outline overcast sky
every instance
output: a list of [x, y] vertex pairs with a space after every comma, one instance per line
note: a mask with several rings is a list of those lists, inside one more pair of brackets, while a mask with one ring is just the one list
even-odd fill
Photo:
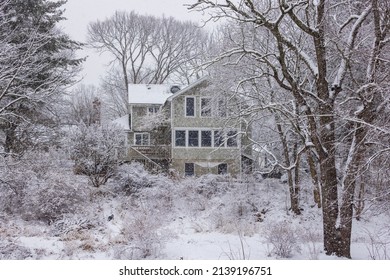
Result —
[[[134, 10], [140, 14], [146, 14], [158, 16], [172, 16], [181, 20], [186, 20], [191, 19], [200, 23], [202, 19], [200, 13], [188, 12], [184, 4], [192, 3], [197, 0], [68, 0], [64, 7], [66, 10], [64, 16], [68, 19], [61, 24], [64, 31], [74, 39], [80, 41], [85, 41], [88, 23], [98, 19], [103, 20], [113, 15], [115, 11], [130, 11]], [[107, 58], [100, 56], [95, 52], [91, 50], [85, 50], [78, 54], [82, 56], [88, 56], [87, 60], [84, 64], [84, 69], [82, 74], [83, 78], [83, 83], [90, 84], [99, 85], [99, 77], [104, 75], [106, 67], [105, 66], [108, 62]]]

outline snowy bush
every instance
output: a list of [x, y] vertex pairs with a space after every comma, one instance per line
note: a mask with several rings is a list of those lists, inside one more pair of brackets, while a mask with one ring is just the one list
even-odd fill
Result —
[[302, 245], [306, 252], [305, 252], [309, 258], [310, 259], [314, 260], [318, 259], [318, 257], [322, 250], [323, 246], [322, 242], [323, 240], [322, 232], [321, 231], [316, 229], [317, 228], [303, 228], [300, 230], [298, 230], [297, 234]]
[[370, 259], [375, 260], [386, 260], [390, 259], [390, 242], [388, 237], [390, 236], [390, 228], [389, 226], [385, 226], [379, 229], [378, 228], [375, 232], [367, 229], [365, 230], [367, 234], [368, 240], [366, 245], [369, 255]]
[[152, 210], [133, 212], [124, 218], [123, 236], [127, 245], [123, 246], [122, 250], [117, 249], [115, 258], [122, 259], [136, 259], [157, 258], [160, 254], [163, 244], [163, 239], [166, 237], [159, 233], [159, 229], [161, 226], [161, 221], [157, 212]]
[[71, 158], [75, 161], [75, 165], [74, 170], [76, 174], [80, 174], [87, 175], [93, 187], [98, 187], [105, 184], [115, 173], [117, 168], [121, 161], [121, 157], [125, 152], [125, 137], [121, 128], [111, 125], [101, 126], [96, 124], [89, 126], [81, 125], [76, 129], [70, 132], [69, 135], [64, 144], [68, 145]]
[[53, 232], [55, 236], [60, 236], [68, 234], [72, 232], [79, 232], [85, 230], [91, 230], [91, 229], [96, 227], [97, 225], [97, 221], [95, 220], [90, 219], [84, 215], [81, 215], [67, 214], [56, 220], [52, 225]]
[[142, 164], [135, 162], [130, 163], [132, 164], [124, 164], [118, 167], [117, 173], [114, 178], [114, 183], [119, 187], [121, 191], [125, 192], [126, 195], [130, 195], [135, 194], [141, 189], [151, 187], [153, 184], [153, 178], [155, 176], [146, 171]]
[[279, 257], [284, 258], [289, 258], [292, 256], [293, 250], [297, 248], [297, 237], [294, 229], [288, 222], [284, 221], [282, 222], [276, 222], [268, 225], [265, 231], [265, 237], [267, 242], [273, 246], [272, 252]]
[[43, 181], [39, 181], [37, 186], [31, 185], [26, 190], [27, 193], [24, 199], [23, 210], [23, 215], [25, 219], [34, 219], [44, 221], [49, 224], [61, 218], [64, 214], [81, 212], [82, 210], [83, 204], [87, 199], [85, 188], [72, 181], [69, 181], [69, 177], [64, 177], [57, 174], [52, 174], [52, 177]]
[[30, 249], [16, 243], [12, 241], [1, 241], [0, 239], [0, 260], [21, 260], [30, 259], [33, 257], [33, 253]]
[[27, 220], [38, 220], [50, 223], [60, 218], [63, 214], [70, 213], [74, 213], [82, 211], [84, 202], [87, 198], [87, 191], [72, 173], [61, 165], [61, 163], [52, 158], [50, 153], [39, 154], [35, 153], [35, 161], [32, 160], [32, 154], [26, 154], [26, 159], [23, 158], [19, 160], [8, 159], [6, 163], [6, 167], [1, 170], [0, 191], [0, 210], [10, 215], [14, 215], [19, 216]]

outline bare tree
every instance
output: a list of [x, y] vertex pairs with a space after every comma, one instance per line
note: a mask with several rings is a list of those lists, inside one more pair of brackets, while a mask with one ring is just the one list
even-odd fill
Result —
[[[195, 61], [200, 59], [204, 53], [204, 46], [209, 39], [207, 33], [189, 21], [183, 22], [170, 17], [157, 18], [152, 16], [139, 15], [133, 11], [129, 13], [123, 12], [117, 12], [110, 18], [103, 21], [91, 22], [88, 28], [88, 43], [99, 52], [108, 52], [113, 56], [112, 65], [118, 65], [121, 70], [124, 85], [126, 89], [129, 83], [161, 83], [173, 77], [174, 73], [185, 65], [189, 66], [189, 62]], [[194, 66], [188, 70], [193, 71]]]
[[103, 111], [104, 119], [113, 120], [122, 117], [128, 113], [127, 104], [128, 106], [128, 94], [125, 86], [122, 81], [122, 75], [120, 70], [116, 69], [112, 69], [101, 81], [100, 90], [102, 94], [103, 108], [102, 106]]
[[98, 88], [92, 85], [87, 85], [81, 84], [72, 90], [70, 98], [67, 103], [68, 103], [69, 109], [68, 115], [70, 118], [70, 123], [76, 124], [80, 124], [82, 123], [87, 126], [91, 126], [93, 124], [101, 124], [101, 99], [99, 96]]
[[[382, 109], [388, 101], [384, 94], [388, 89], [388, 56], [389, 2], [376, 0], [345, 2], [319, 0], [315, 1], [255, 1], [249, 0], [223, 1], [199, 0], [189, 8], [201, 11], [209, 11], [213, 18], [227, 18], [233, 22], [257, 31], [241, 37], [235, 46], [223, 51], [214, 61], [228, 60], [237, 63], [244, 59], [249, 59], [255, 62], [255, 72], [247, 72], [245, 79], [238, 84], [258, 82], [269, 76], [275, 85], [294, 101], [296, 112], [292, 112], [301, 119], [299, 128], [305, 148], [314, 153], [319, 163], [318, 177], [321, 188], [324, 237], [324, 246], [326, 253], [351, 258], [350, 249], [355, 183], [358, 168], [364, 157], [366, 135], [373, 123], [382, 113]], [[339, 161], [339, 141], [343, 141], [349, 148], [343, 162], [345, 173], [337, 168]], [[341, 138], [340, 132], [347, 121], [353, 128], [349, 138]], [[257, 46], [251, 44], [259, 34], [263, 43]], [[341, 109], [341, 104], [347, 104], [351, 110], [349, 114]], [[338, 190], [342, 190], [342, 201], [339, 206]], [[342, 180], [337, 180], [341, 174]]]

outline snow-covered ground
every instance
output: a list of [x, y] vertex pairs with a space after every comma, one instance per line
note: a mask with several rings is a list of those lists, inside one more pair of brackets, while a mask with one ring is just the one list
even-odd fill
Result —
[[[192, 260], [249, 259], [337, 259], [333, 256], [326, 256], [322, 249], [322, 228], [321, 211], [314, 204], [309, 184], [303, 184], [301, 194], [302, 215], [294, 216], [289, 210], [288, 189], [286, 185], [275, 179], [258, 180], [251, 178], [241, 181], [226, 177], [211, 176], [175, 181], [162, 176], [148, 174], [137, 166], [132, 175], [122, 179], [122, 183], [130, 178], [133, 186], [119, 187], [121, 180], [113, 181], [99, 189], [86, 188], [87, 182], [82, 176], [74, 176], [74, 180], [85, 183], [84, 188], [91, 191], [82, 203], [82, 209], [75, 213], [64, 214], [62, 218], [50, 224], [32, 219], [28, 221], [17, 215], [0, 214], [0, 258], [5, 259], [176, 259]], [[390, 246], [390, 214], [385, 211], [380, 212], [368, 205], [360, 220], [354, 220], [352, 254], [352, 259], [388, 259]]]

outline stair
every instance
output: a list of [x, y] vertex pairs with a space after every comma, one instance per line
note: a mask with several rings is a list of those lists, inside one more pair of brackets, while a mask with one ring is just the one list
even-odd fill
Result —
[[160, 165], [154, 161], [138, 150], [130, 146], [130, 148], [131, 150], [136, 152], [136, 154], [140, 156], [140, 158], [134, 159], [132, 160], [134, 160], [141, 163], [145, 166], [145, 168], [153, 172], [157, 172], [164, 171], [166, 170]]

